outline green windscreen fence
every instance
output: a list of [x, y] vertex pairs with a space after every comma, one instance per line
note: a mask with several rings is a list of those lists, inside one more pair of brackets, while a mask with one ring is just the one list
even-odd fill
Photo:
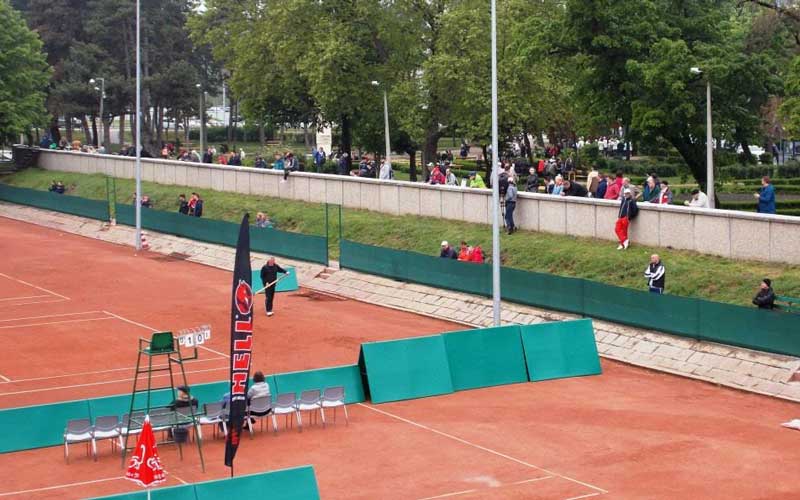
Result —
[[358, 365], [343, 366], [277, 374], [275, 378], [274, 394], [285, 393], [295, 393], [298, 397], [302, 391], [313, 390], [321, 390], [336, 386], [344, 387], [346, 404], [357, 403], [365, 401], [365, 397], [360, 370]]
[[[503, 300], [588, 316], [623, 324], [763, 351], [796, 356], [800, 356], [800, 314], [785, 313], [712, 302], [700, 299], [656, 294], [586, 280], [506, 268], [501, 268], [501, 293]], [[342, 240], [341, 245], [340, 263], [342, 267], [400, 280], [489, 297], [491, 291], [491, 275], [489, 266], [461, 262], [413, 252], [384, 248]]]
[[543, 323], [521, 326], [521, 333], [530, 381], [537, 381], [598, 374], [602, 373], [591, 320], [584, 320]]
[[377, 403], [417, 398], [452, 393], [454, 389], [452, 383], [445, 344], [441, 335], [377, 342], [362, 343], [359, 364], [366, 377], [371, 401]]
[[528, 378], [524, 353], [520, 335], [520, 326], [515, 325], [499, 327], [468, 330], [441, 334], [444, 340], [453, 387], [456, 391], [514, 383], [527, 382]]
[[[217, 500], [222, 498], [235, 497], [239, 499], [301, 500], [316, 500], [320, 498], [313, 466], [307, 465], [293, 468], [239, 476], [229, 478], [170, 487], [151, 489], [152, 498], [163, 500]], [[93, 500], [136, 500], [148, 498], [147, 493], [142, 489], [134, 492], [96, 498]]]
[[[142, 216], [142, 227], [155, 231], [226, 246], [236, 246], [239, 224], [230, 222], [185, 215], [175, 212], [168, 212], [143, 208], [141, 212]], [[269, 228], [258, 228], [251, 225], [251, 249], [255, 251], [328, 265], [327, 238], [322, 236], [308, 235]], [[135, 225], [135, 207], [131, 205], [115, 204], [117, 223], [131, 226]]]
[[107, 200], [93, 200], [69, 195], [12, 186], [0, 183], [0, 200], [25, 205], [81, 216], [104, 221], [108, 221], [110, 217], [109, 210], [109, 204]]

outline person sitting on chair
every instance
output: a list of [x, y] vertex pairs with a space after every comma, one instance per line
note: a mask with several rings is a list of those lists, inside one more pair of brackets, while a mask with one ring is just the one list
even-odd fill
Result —
[[[256, 371], [253, 377], [253, 383], [248, 390], [247, 395], [248, 404], [253, 398], [262, 397], [270, 398], [270, 388], [268, 383], [266, 382], [264, 374], [260, 371]], [[250, 411], [251, 415], [260, 416], [264, 416], [270, 414], [272, 410], [270, 409], [265, 412], [256, 412]]]
[[182, 385], [177, 387], [177, 398], [170, 403], [169, 408], [174, 411], [179, 408], [185, 408], [190, 406], [197, 407], [198, 403], [197, 399], [190, 396], [190, 390], [188, 386]]

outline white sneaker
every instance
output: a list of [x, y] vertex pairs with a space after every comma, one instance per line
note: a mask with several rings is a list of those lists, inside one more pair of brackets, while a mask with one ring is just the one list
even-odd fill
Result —
[[624, 250], [625, 248], [626, 250], [629, 246], [629, 241], [627, 238], [623, 243]]
[[624, 248], [622, 244], [620, 244], [619, 246], [618, 244], [617, 250], [622, 250]]
[[274, 313], [272, 312], [267, 312], [267, 316], [269, 317], [273, 316]]

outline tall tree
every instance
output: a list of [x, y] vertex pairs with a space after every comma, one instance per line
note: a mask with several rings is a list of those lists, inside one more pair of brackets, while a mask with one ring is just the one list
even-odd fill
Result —
[[20, 13], [13, 9], [7, 0], [0, 0], [0, 66], [2, 73], [0, 80], [0, 135], [4, 139], [15, 134], [29, 131], [31, 127], [43, 125], [46, 114], [44, 109], [45, 93], [50, 77], [51, 71], [42, 52], [43, 43], [27, 26]]

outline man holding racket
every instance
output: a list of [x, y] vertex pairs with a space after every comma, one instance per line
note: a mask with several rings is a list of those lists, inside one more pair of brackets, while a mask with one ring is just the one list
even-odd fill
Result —
[[270, 257], [265, 265], [261, 268], [260, 276], [263, 284], [266, 297], [266, 312], [268, 317], [273, 316], [273, 306], [276, 284], [278, 280], [278, 272], [287, 276], [288, 272], [275, 263], [275, 257]]

